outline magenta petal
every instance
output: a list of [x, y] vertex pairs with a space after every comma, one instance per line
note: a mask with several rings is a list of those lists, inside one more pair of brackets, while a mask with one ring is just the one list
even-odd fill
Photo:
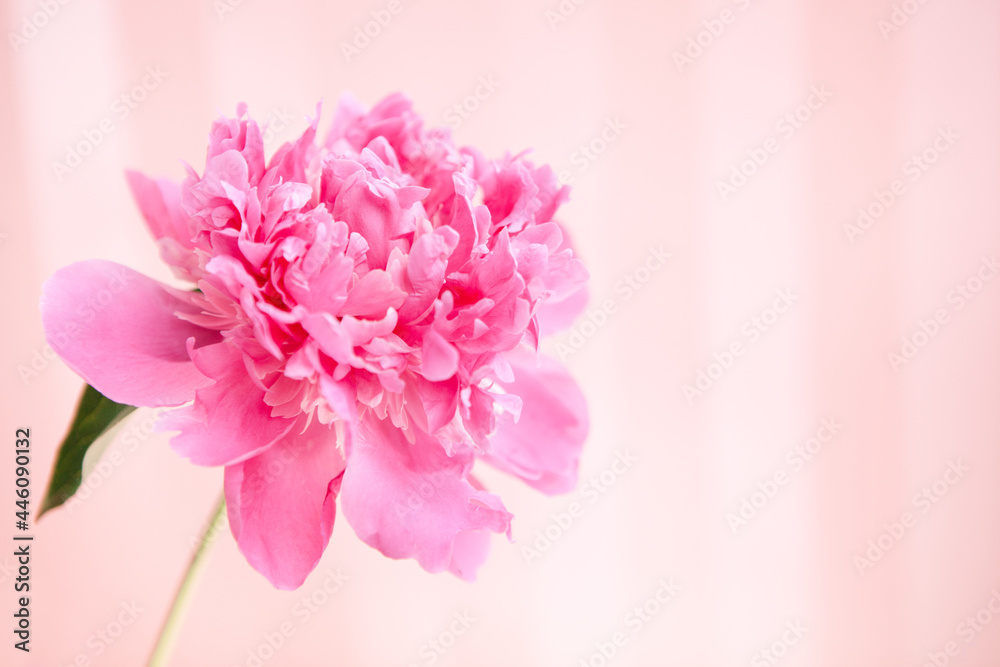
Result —
[[334, 429], [314, 419], [301, 431], [308, 418], [301, 418], [291, 432], [266, 451], [244, 462], [226, 467], [225, 486], [229, 523], [240, 550], [250, 564], [279, 589], [291, 590], [299, 587], [321, 558], [333, 530], [336, 497], [344, 460], [337, 449]]
[[[497, 496], [477, 489], [465, 478], [474, 459], [470, 450], [462, 450], [449, 457], [436, 439], [415, 429], [410, 432], [414, 439], [413, 444], [387, 420], [380, 421], [371, 416], [361, 421], [353, 448], [348, 454], [348, 466], [344, 473], [341, 500], [344, 515], [361, 540], [392, 558], [415, 558], [422, 567], [431, 572], [451, 571], [454, 557], [462, 577], [471, 578], [481, 559], [474, 557], [482, 545], [472, 554], [466, 552], [468, 538], [459, 536], [468, 531], [489, 531], [509, 534], [512, 515], [507, 512]], [[462, 551], [455, 551], [457, 538]]]
[[506, 392], [519, 396], [523, 402], [520, 418], [516, 423], [508, 413], [499, 416], [497, 431], [491, 439], [491, 452], [486, 458], [494, 465], [523, 479], [532, 487], [549, 494], [569, 492], [575, 485], [580, 452], [590, 427], [585, 398], [576, 383], [561, 364], [542, 355], [537, 366], [535, 354], [519, 349], [504, 354], [516, 377], [512, 383], [501, 383]]
[[119, 264], [100, 260], [90, 260], [73, 264], [57, 271], [44, 285], [41, 304], [42, 320], [47, 340], [62, 359], [91, 385], [111, 400], [134, 406], [175, 406], [193, 400], [195, 390], [211, 383], [192, 363], [186, 345], [187, 339], [194, 338], [197, 346], [216, 342], [220, 335], [178, 318], [175, 313], [193, 314], [199, 311], [185, 295]]
[[203, 374], [215, 380], [213, 385], [197, 390], [195, 402], [190, 406], [179, 408], [164, 415], [157, 424], [157, 429], [163, 431], [181, 431], [171, 441], [172, 449], [196, 464], [208, 466], [235, 464], [256, 455], [287, 434], [293, 426], [294, 420], [271, 416], [272, 408], [264, 402], [265, 393], [249, 376], [240, 350], [229, 343], [224, 342], [190, 352], [195, 364]]

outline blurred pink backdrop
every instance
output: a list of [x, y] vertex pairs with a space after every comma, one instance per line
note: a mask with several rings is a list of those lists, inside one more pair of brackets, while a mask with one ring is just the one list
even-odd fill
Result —
[[[578, 493], [548, 499], [491, 470], [482, 475], [515, 515], [515, 545], [498, 540], [475, 585], [385, 558], [361, 543], [339, 517], [326, 557], [299, 592], [277, 592], [244, 562], [227, 531], [219, 537], [177, 648], [174, 665], [463, 665], [782, 666], [995, 665], [1000, 654], [1000, 280], [993, 280], [1000, 238], [1000, 4], [992, 0], [800, 2], [773, 0], [656, 3], [601, 0], [279, 2], [274, 0], [132, 1], [4, 0], [0, 79], [1, 188], [0, 265], [4, 287], [3, 428], [9, 443], [0, 484], [13, 534], [14, 429], [32, 427], [34, 498], [39, 499], [82, 382], [46, 350], [37, 309], [41, 283], [58, 267], [84, 258], [109, 258], [170, 282], [125, 186], [124, 168], [180, 178], [182, 159], [201, 170], [210, 121], [245, 100], [258, 121], [271, 117], [270, 151], [297, 134], [322, 98], [325, 121], [343, 89], [371, 104], [394, 89], [406, 91], [431, 124], [452, 124], [456, 139], [495, 156], [529, 147], [573, 182], [573, 199], [561, 214], [592, 272], [592, 314], [555, 341], [589, 396], [593, 423]], [[8, 628], [0, 665], [142, 665], [221, 482], [221, 470], [195, 468], [170, 451], [165, 436], [146, 433], [153, 413], [140, 411], [117, 437], [80, 501], [44, 517], [33, 533], [31, 654], [16, 651]], [[12, 627], [14, 558], [0, 555], [0, 608]], [[97, 145], [69, 170], [54, 167], [90, 136]]]

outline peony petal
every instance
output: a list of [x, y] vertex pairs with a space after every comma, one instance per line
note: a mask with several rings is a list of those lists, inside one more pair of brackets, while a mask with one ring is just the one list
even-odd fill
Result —
[[258, 454], [269, 447], [289, 432], [294, 422], [290, 419], [272, 417], [272, 408], [265, 403], [265, 393], [249, 376], [241, 351], [229, 343], [224, 342], [189, 352], [196, 366], [205, 375], [215, 380], [213, 385], [197, 390], [195, 402], [190, 406], [177, 409], [162, 416], [157, 425], [158, 431], [181, 431], [171, 441], [172, 448], [179, 454], [196, 464], [205, 466], [230, 465], [243, 461]]
[[293, 430], [268, 450], [244, 462], [226, 467], [225, 486], [229, 523], [240, 550], [250, 564], [279, 589], [291, 590], [299, 587], [319, 561], [329, 541], [334, 522], [335, 502], [344, 462], [336, 446], [334, 429], [314, 419], [302, 430], [307, 418], [298, 419]]
[[350, 290], [339, 314], [362, 318], [375, 319], [382, 319], [389, 308], [400, 308], [406, 297], [406, 293], [399, 289], [386, 271], [379, 269], [367, 272]]
[[488, 450], [490, 446], [488, 437], [495, 428], [496, 420], [492, 395], [475, 385], [463, 389], [461, 414], [466, 431], [477, 445], [484, 450]]
[[456, 348], [432, 328], [428, 328], [424, 336], [422, 349], [421, 374], [428, 380], [433, 382], [446, 380], [451, 377], [457, 372], [459, 360], [459, 354]]
[[320, 382], [321, 393], [343, 426], [344, 450], [349, 450], [353, 445], [358, 420], [356, 404], [356, 395], [351, 391], [351, 387], [323, 376]]
[[126, 180], [134, 198], [150, 229], [157, 240], [165, 238], [173, 239], [186, 249], [193, 249], [191, 234], [186, 217], [181, 210], [181, 189], [179, 184], [163, 179], [154, 180], [138, 172], [126, 170]]
[[568, 492], [575, 486], [580, 452], [589, 428], [586, 401], [578, 386], [562, 365], [550, 358], [542, 356], [538, 365], [532, 353], [519, 349], [504, 354], [514, 370], [515, 381], [501, 384], [507, 393], [517, 395], [523, 402], [520, 418], [516, 423], [510, 414], [500, 414], [497, 431], [490, 440], [491, 450], [486, 459], [497, 467], [521, 478], [532, 487], [549, 494]]
[[524, 240], [543, 241], [548, 242], [550, 253], [548, 265], [542, 280], [550, 295], [540, 303], [536, 312], [541, 336], [546, 336], [570, 327], [575, 319], [582, 314], [589, 300], [589, 290], [587, 286], [589, 274], [582, 262], [576, 255], [569, 233], [559, 223], [551, 222], [527, 230], [519, 236], [519, 241]]
[[64, 361], [96, 389], [113, 401], [134, 406], [176, 406], [192, 400], [196, 390], [213, 382], [197, 370], [189, 357], [186, 340], [194, 337], [196, 347], [219, 341], [219, 334], [178, 318], [175, 313], [195, 315], [199, 311], [185, 293], [177, 291], [119, 264], [100, 260], [90, 260], [73, 264], [57, 271], [44, 285], [41, 304], [42, 318], [47, 340]]
[[466, 581], [475, 581], [478, 568], [487, 560], [490, 547], [491, 533], [482, 530], [464, 531], [457, 534], [454, 541], [451, 561], [448, 568], [451, 573]]
[[452, 184], [455, 194], [451, 219], [449, 225], [459, 236], [454, 252], [449, 255], [448, 264], [449, 271], [460, 270], [467, 263], [475, 248], [486, 242], [489, 228], [489, 210], [484, 207], [478, 207], [482, 213], [478, 213], [472, 202], [478, 186], [472, 178], [460, 172], [455, 172], [452, 177]]
[[412, 374], [406, 379], [404, 395], [408, 411], [421, 429], [430, 434], [435, 434], [454, 419], [459, 403], [459, 380], [454, 376], [447, 380], [439, 382], [432, 382], [416, 374]]
[[199, 258], [195, 251], [187, 216], [181, 210], [181, 188], [179, 184], [166, 180], [153, 180], [140, 173], [133, 171], [126, 171], [126, 180], [144, 218], [157, 241], [161, 258], [169, 265], [176, 276], [184, 280], [196, 282], [200, 271]]
[[464, 537], [461, 541], [462, 551], [455, 553], [455, 540], [466, 531], [484, 530], [509, 534], [512, 516], [504, 508], [498, 497], [475, 488], [466, 478], [473, 459], [472, 451], [464, 449], [449, 457], [436, 439], [417, 430], [409, 431], [415, 442], [409, 443], [404, 434], [387, 420], [379, 421], [369, 414], [360, 424], [354, 445], [348, 453], [348, 465], [344, 473], [341, 501], [344, 515], [361, 540], [392, 558], [415, 558], [422, 567], [432, 573], [452, 569], [453, 558], [458, 558], [460, 576], [473, 578], [477, 559], [466, 557]]
[[[478, 530], [476, 531], [463, 531], [457, 535], [453, 547], [452, 558], [449, 568], [450, 572], [467, 581], [474, 581], [476, 577], [476, 571], [487, 559], [489, 554], [491, 535], [488, 531]], [[486, 489], [475, 476], [470, 473], [468, 480], [472, 486], [478, 490]]]
[[407, 277], [412, 287], [412, 292], [399, 312], [401, 322], [415, 321], [424, 316], [432, 307], [444, 283], [449, 258], [454, 251], [459, 241], [459, 234], [452, 227], [443, 226], [431, 233], [420, 236], [414, 243], [410, 251], [406, 268]]
[[[413, 213], [402, 207], [398, 197], [402, 194], [382, 180], [376, 181], [363, 167], [349, 175], [341, 185], [331, 211], [334, 218], [346, 222], [351, 231], [360, 234], [368, 243], [367, 261], [370, 269], [380, 269], [386, 266], [390, 251], [400, 237], [414, 230]], [[335, 160], [329, 168], [335, 168]]]
[[475, 264], [472, 273], [477, 289], [484, 295], [498, 301], [510, 291], [510, 287], [516, 274], [517, 263], [511, 251], [509, 237], [505, 229], [496, 236], [497, 242], [491, 252]]
[[573, 323], [583, 312], [589, 301], [589, 289], [584, 285], [564, 299], [558, 300], [546, 300], [541, 302], [537, 308], [536, 313], [541, 336], [547, 336], [569, 328]]

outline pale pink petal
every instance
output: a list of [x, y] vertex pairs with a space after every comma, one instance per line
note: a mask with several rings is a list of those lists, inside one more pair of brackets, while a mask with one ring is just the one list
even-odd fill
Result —
[[[512, 517], [504, 508], [498, 497], [475, 488], [465, 479], [473, 459], [470, 450], [463, 450], [450, 457], [436, 439], [417, 430], [410, 431], [415, 442], [409, 443], [403, 433], [388, 421], [366, 418], [361, 421], [355, 443], [348, 455], [348, 465], [344, 473], [341, 500], [344, 515], [362, 540], [391, 558], [415, 558], [422, 567], [433, 573], [451, 569], [456, 537], [467, 531], [485, 530], [508, 534]], [[465, 560], [460, 552], [458, 560], [464, 565], [461, 576], [474, 577], [475, 559]]]
[[194, 338], [197, 346], [218, 342], [219, 334], [178, 318], [175, 313], [194, 314], [198, 310], [185, 295], [119, 264], [100, 260], [90, 260], [73, 264], [57, 271], [44, 285], [41, 304], [42, 320], [48, 342], [66, 363], [102, 394], [116, 402], [138, 406], [174, 406], [192, 400], [196, 389], [206, 386], [213, 381], [198, 371], [188, 355], [187, 339]]
[[163, 179], [153, 180], [138, 172], [129, 170], [126, 174], [126, 180], [142, 214], [156, 239], [171, 238], [187, 248], [193, 248], [190, 231], [186, 217], [180, 207], [181, 189], [179, 184]]
[[514, 382], [501, 384], [506, 391], [521, 398], [523, 403], [519, 420], [515, 423], [511, 415], [503, 414], [498, 419], [497, 431], [491, 439], [491, 450], [486, 459], [498, 467], [521, 478], [532, 487], [549, 494], [563, 493], [572, 489], [576, 483], [579, 456], [589, 428], [589, 422], [585, 398], [576, 383], [561, 364], [545, 356], [540, 357], [538, 367], [534, 354], [520, 349], [504, 354], [515, 374]]
[[536, 311], [541, 336], [547, 336], [569, 328], [585, 309], [589, 301], [589, 291], [585, 285], [561, 300], [546, 300], [540, 303]]
[[[450, 572], [467, 581], [474, 581], [479, 567], [485, 563], [489, 554], [492, 535], [489, 531], [481, 530], [463, 531], [457, 535], [453, 547], [452, 558], [449, 568]], [[468, 477], [469, 483], [478, 490], [482, 491], [486, 489], [478, 478], [471, 474]]]
[[463, 531], [457, 534], [453, 544], [452, 557], [448, 569], [453, 574], [466, 581], [475, 581], [477, 572], [480, 566], [484, 564], [489, 554], [492, 535], [489, 531], [481, 530]]
[[191, 230], [187, 218], [181, 208], [181, 186], [177, 183], [162, 179], [154, 180], [134, 171], [126, 171], [126, 180], [144, 218], [157, 241], [161, 258], [171, 267], [175, 275], [182, 279], [196, 282], [200, 273], [199, 258], [195, 253]]
[[333, 529], [336, 497], [344, 462], [336, 446], [334, 428], [314, 420], [302, 431], [307, 418], [302, 417], [291, 432], [266, 451], [244, 462], [226, 467], [225, 486], [229, 523], [240, 550], [251, 565], [279, 589], [291, 590], [299, 587], [321, 558]]
[[576, 255], [569, 234], [565, 228], [554, 221], [527, 230], [519, 236], [518, 242], [547, 242], [550, 253], [549, 260], [545, 269], [540, 277], [545, 290], [551, 293], [541, 301], [536, 312], [541, 336], [546, 336], [570, 327], [574, 321], [584, 310], [589, 300], [589, 291], [587, 285], [589, 274], [584, 265]]

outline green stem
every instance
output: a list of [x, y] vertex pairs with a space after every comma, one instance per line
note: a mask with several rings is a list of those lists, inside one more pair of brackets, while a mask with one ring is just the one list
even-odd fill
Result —
[[201, 536], [196, 550], [191, 558], [186, 571], [173, 600], [169, 613], [160, 631], [157, 643], [148, 663], [148, 667], [166, 667], [179, 634], [194, 591], [207, 562], [208, 547], [215, 541], [215, 534], [222, 522], [225, 511], [225, 498], [223, 494], [219, 499], [213, 513], [211, 520]]

